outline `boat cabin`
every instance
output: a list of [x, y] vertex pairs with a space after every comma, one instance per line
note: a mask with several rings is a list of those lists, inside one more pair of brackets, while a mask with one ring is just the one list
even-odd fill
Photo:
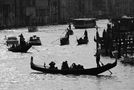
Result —
[[73, 24], [76, 29], [85, 28], [94, 28], [96, 25], [96, 19], [94, 18], [77, 18], [79, 19], [74, 19], [73, 22]]
[[13, 45], [17, 45], [19, 41], [18, 41], [17, 37], [11, 36], [12, 37], [8, 37], [6, 41], [7, 46], [15, 44]]
[[28, 32], [37, 32], [38, 31], [37, 26], [29, 26], [28, 28]]
[[37, 35], [32, 35], [34, 36], [30, 37], [29, 43], [33, 45], [41, 45], [41, 42], [40, 37], [35, 36]]

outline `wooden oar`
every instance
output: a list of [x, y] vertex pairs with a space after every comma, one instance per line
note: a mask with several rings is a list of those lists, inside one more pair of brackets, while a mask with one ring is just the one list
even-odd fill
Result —
[[39, 50], [33, 47], [32, 48], [39, 52]]
[[65, 33], [67, 29], [63, 32], [61, 33], [64, 34]]
[[[112, 73], [109, 69], [108, 71], [109, 71], [111, 76]], [[102, 65], [103, 66], [105, 65], [100, 61], [100, 62]]]
[[51, 42], [51, 44], [52, 44], [61, 38], [61, 37]]
[[[51, 42], [51, 44], [52, 44], [61, 38], [61, 37]], [[62, 34], [66, 32], [66, 30], [65, 30]]]

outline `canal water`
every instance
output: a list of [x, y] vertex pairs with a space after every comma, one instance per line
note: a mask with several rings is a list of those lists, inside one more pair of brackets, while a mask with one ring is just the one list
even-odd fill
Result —
[[[107, 71], [99, 75], [100, 76], [82, 75], [77, 76], [71, 75], [59, 75], [45, 74], [35, 71], [30, 68], [30, 57], [33, 56], [34, 58], [34, 63], [41, 65], [45, 62], [47, 65], [52, 61], [56, 62], [56, 67], [60, 68], [62, 62], [67, 60], [69, 65], [73, 63], [82, 64], [85, 68], [89, 68], [96, 67], [96, 63], [94, 55], [96, 51], [96, 45], [94, 41], [94, 37], [96, 32], [96, 28], [91, 28], [87, 29], [88, 33], [89, 41], [88, 45], [85, 45], [77, 46], [77, 42], [76, 39], [84, 35], [83, 34], [85, 29], [74, 29], [74, 27], [73, 26], [74, 35], [70, 36], [70, 43], [69, 45], [61, 46], [59, 44], [59, 39], [65, 35], [65, 29], [69, 26], [65, 25], [52, 25], [50, 26], [44, 26], [38, 27], [39, 31], [38, 32], [30, 33], [28, 32], [27, 28], [16, 29], [0, 31], [0, 85], [0, 90], [134, 90], [134, 84], [133, 86], [134, 78], [134, 67], [132, 66], [127, 65], [127, 66], [122, 64], [119, 59], [117, 66], [111, 70], [113, 74], [111, 76], [109, 71]], [[5, 44], [5, 38], [9, 36], [14, 36], [18, 37], [21, 33], [24, 35], [26, 41], [28, 41], [30, 36], [36, 35], [40, 37], [42, 44], [42, 46], [35, 46], [31, 48], [28, 52], [29, 53], [14, 53], [7, 50], [8, 47]], [[106, 25], [108, 22], [108, 20], [100, 20], [96, 22], [99, 27], [99, 31], [100, 35], [105, 28], [106, 30]], [[105, 64], [114, 62], [116, 60], [115, 59], [107, 57], [101, 57], [101, 61]]]

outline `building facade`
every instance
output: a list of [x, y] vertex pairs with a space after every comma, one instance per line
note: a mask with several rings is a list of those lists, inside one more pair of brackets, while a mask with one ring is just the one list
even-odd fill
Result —
[[20, 26], [39, 25], [54, 24], [65, 23], [69, 20], [74, 18], [95, 17], [107, 18], [108, 17], [116, 17], [124, 15], [133, 16], [134, 16], [134, 0], [0, 0], [0, 26], [3, 27], [15, 27]]

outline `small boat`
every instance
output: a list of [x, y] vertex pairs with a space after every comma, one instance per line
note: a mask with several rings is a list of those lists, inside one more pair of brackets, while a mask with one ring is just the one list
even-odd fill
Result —
[[96, 19], [94, 18], [78, 18], [73, 20], [73, 24], [76, 29], [89, 28], [94, 28], [96, 25]]
[[37, 32], [38, 30], [36, 26], [32, 26], [28, 27], [28, 32]]
[[14, 46], [10, 46], [12, 47], [8, 48], [9, 51], [16, 52], [20, 52], [25, 53], [33, 46], [31, 44], [27, 43], [24, 45], [19, 45], [21, 44]]
[[84, 33], [84, 38], [80, 37], [82, 38], [77, 39], [78, 45], [84, 44], [88, 44], [89, 40], [88, 39], [88, 35], [86, 29]]
[[69, 43], [69, 33], [67, 32], [65, 36], [66, 37], [60, 38], [60, 45], [68, 45]]
[[52, 69], [46, 68], [42, 66], [34, 64], [33, 61], [33, 57], [31, 57], [31, 63], [30, 61], [31, 69], [45, 73], [56, 74], [61, 74], [65, 75], [69, 74], [78, 75], [97, 75], [102, 73], [116, 66], [117, 64], [117, 60], [114, 61], [116, 62], [110, 63], [109, 63], [100, 67], [91, 68], [87, 69], [70, 69], [66, 70], [56, 69]]
[[13, 37], [8, 37], [6, 41], [7, 46], [15, 44], [17, 45], [19, 41], [18, 41], [17, 37], [11, 36]]
[[41, 42], [40, 37], [35, 36], [37, 35], [32, 35], [34, 36], [30, 37], [29, 43], [32, 45], [41, 45]]
[[77, 39], [78, 45], [84, 44], [88, 44], [89, 40], [88, 39], [84, 39], [80, 38], [81, 39]]

